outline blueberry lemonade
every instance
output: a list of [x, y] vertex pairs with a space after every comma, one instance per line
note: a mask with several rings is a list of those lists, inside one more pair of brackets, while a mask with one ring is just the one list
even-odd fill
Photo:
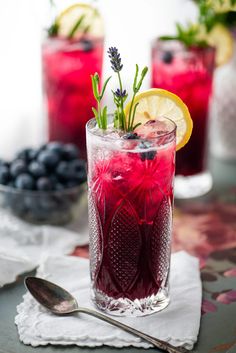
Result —
[[50, 141], [58, 140], [63, 142], [76, 144], [79, 148], [84, 159], [86, 155], [85, 130], [85, 126], [87, 122], [91, 117], [91, 108], [95, 103], [91, 86], [90, 75], [97, 71], [101, 75], [103, 56], [103, 23], [100, 15], [97, 9], [87, 4], [75, 4], [62, 12], [48, 30], [48, 35], [42, 46], [42, 56], [43, 78], [44, 89], [46, 97], [48, 118], [48, 133]]
[[164, 309], [169, 304], [169, 288], [168, 284], [170, 261], [171, 231], [172, 227], [173, 183], [175, 168], [175, 151], [186, 143], [191, 133], [191, 119], [187, 108], [177, 96], [165, 90], [153, 89], [139, 93], [144, 78], [147, 72], [147, 66], [140, 72], [137, 64], [133, 85], [133, 93], [130, 103], [125, 105], [128, 95], [122, 84], [121, 73], [123, 67], [118, 49], [111, 47], [108, 51], [112, 68], [118, 77], [119, 88], [112, 92], [116, 108], [113, 114], [107, 114], [107, 108], [100, 105], [110, 77], [106, 80], [103, 87], [99, 90], [99, 74], [92, 75], [92, 85], [98, 109], [93, 108], [95, 118], [87, 123], [88, 182], [89, 190], [90, 262], [93, 300], [100, 309], [115, 315], [145, 315]]

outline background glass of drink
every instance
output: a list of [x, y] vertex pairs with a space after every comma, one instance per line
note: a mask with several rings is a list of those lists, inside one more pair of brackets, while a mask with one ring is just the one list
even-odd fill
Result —
[[103, 55], [103, 38], [95, 38], [87, 34], [78, 39], [71, 39], [55, 37], [49, 37], [43, 42], [42, 50], [43, 84], [47, 103], [48, 125], [49, 140], [75, 143], [80, 149], [82, 158], [86, 158], [85, 125], [92, 115], [91, 107], [97, 105], [93, 95], [90, 75], [97, 71], [101, 78]]
[[[94, 301], [99, 308], [115, 315], [146, 315], [165, 308], [169, 304], [168, 283], [172, 221], [173, 181], [175, 169], [176, 127], [171, 120], [163, 118], [158, 124], [153, 120], [147, 123], [150, 127], [146, 127], [145, 132], [149, 137], [138, 139], [128, 139], [109, 129], [103, 133], [97, 128], [95, 119], [90, 120], [87, 125], [88, 180], [89, 192], [90, 263], [91, 267], [92, 295]], [[155, 137], [150, 137], [155, 130]]]
[[176, 160], [175, 197], [185, 198], [199, 196], [209, 191], [212, 186], [212, 178], [206, 167], [207, 128], [208, 124], [208, 111], [212, 88], [212, 79], [215, 60], [215, 52], [213, 48], [208, 47], [200, 48], [201, 47], [186, 48], [182, 43], [175, 41], [164, 41], [156, 40], [153, 45], [152, 52], [152, 87], [157, 87], [169, 90], [176, 94], [182, 99], [189, 109], [193, 122], [193, 130], [192, 135], [187, 145], [176, 154]]

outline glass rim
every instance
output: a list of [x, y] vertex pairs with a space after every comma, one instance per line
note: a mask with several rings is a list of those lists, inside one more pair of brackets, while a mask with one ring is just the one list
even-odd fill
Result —
[[[121, 135], [119, 138], [110, 136], [108, 135], [102, 135], [99, 133], [100, 129], [95, 131], [91, 131], [96, 125], [91, 126], [93, 123], [97, 123], [95, 117], [92, 117], [86, 124], [86, 132], [93, 136], [95, 136], [100, 139], [104, 141], [110, 142], [119, 141], [125, 141], [125, 140]], [[175, 122], [169, 118], [162, 116], [160, 118], [171, 123], [172, 127], [173, 128], [169, 131], [164, 132], [158, 135], [158, 136], [145, 138], [133, 139], [128, 140], [130, 141], [140, 141], [138, 142], [147, 141], [158, 141], [158, 140], [168, 136], [173, 135], [176, 137], [176, 134], [177, 126]], [[108, 114], [108, 118], [112, 118], [114, 115], [112, 114]]]
[[65, 43], [73, 45], [79, 45], [84, 40], [88, 40], [92, 42], [93, 44], [98, 45], [104, 42], [105, 37], [103, 36], [97, 37], [99, 36], [93, 36], [88, 34], [84, 34], [80, 36], [82, 37], [73, 38], [69, 38], [61, 36], [51, 36], [51, 37], [46, 34], [43, 38], [42, 45], [44, 45], [48, 42], [52, 42]]

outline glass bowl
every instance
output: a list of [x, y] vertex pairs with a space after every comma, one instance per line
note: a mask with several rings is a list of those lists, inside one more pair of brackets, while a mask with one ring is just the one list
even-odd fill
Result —
[[77, 211], [82, 195], [84, 195], [87, 189], [87, 184], [85, 181], [84, 183], [72, 188], [65, 189], [61, 191], [39, 191], [21, 190], [13, 188], [9, 186], [0, 185], [0, 207], [7, 209], [17, 216], [25, 221], [36, 224], [41, 224], [62, 225], [75, 220], [78, 215]]

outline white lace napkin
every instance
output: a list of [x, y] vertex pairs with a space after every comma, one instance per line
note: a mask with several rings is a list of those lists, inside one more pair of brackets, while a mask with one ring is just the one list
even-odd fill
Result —
[[0, 215], [0, 287], [6, 284], [13, 282], [19, 274], [32, 270], [40, 263], [42, 257], [48, 254], [61, 255], [69, 254], [78, 245], [82, 245], [87, 243], [87, 235], [80, 235], [77, 233], [63, 228], [51, 226], [35, 226], [22, 221], [11, 214], [4, 210], [0, 210]]
[[[192, 348], [197, 339], [200, 322], [201, 298], [201, 285], [198, 260], [184, 252], [179, 252], [172, 255], [170, 278], [170, 287], [171, 303], [165, 310], [149, 316], [136, 318], [124, 318], [116, 317], [116, 319], [159, 339], [166, 341], [175, 346], [183, 346], [188, 349]], [[76, 316], [59, 317], [52, 314], [37, 303], [29, 293], [26, 293], [23, 301], [17, 308], [18, 314], [15, 319], [18, 329], [20, 340], [25, 344], [30, 344], [34, 346], [51, 344], [56, 345], [70, 345], [87, 346], [91, 347], [105, 345], [116, 347], [131, 346], [149, 348], [151, 345], [134, 336], [97, 319], [83, 314]], [[72, 257], [52, 257], [47, 259], [40, 266], [37, 273], [38, 277], [43, 277], [62, 286], [73, 294], [78, 300], [81, 306], [91, 307], [89, 284], [89, 260]]]

